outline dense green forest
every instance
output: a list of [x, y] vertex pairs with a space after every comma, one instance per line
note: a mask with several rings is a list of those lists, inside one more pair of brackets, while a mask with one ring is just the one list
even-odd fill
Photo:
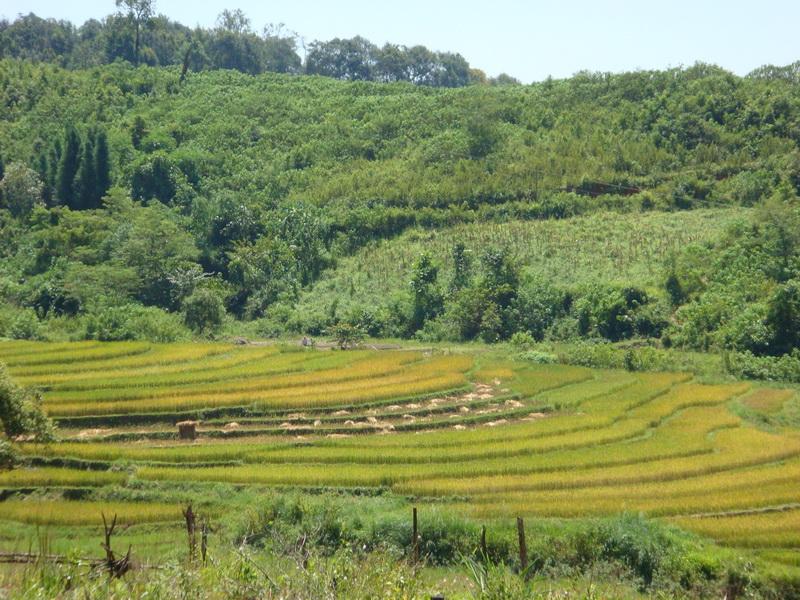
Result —
[[[340, 323], [377, 337], [415, 337], [426, 340], [601, 341], [637, 340], [658, 346], [725, 351], [728, 366], [740, 374], [800, 379], [800, 103], [799, 66], [764, 67], [743, 78], [711, 65], [617, 74], [589, 73], [527, 85], [422, 86], [384, 76], [364, 77], [311, 69], [278, 69], [226, 70], [224, 61], [185, 70], [179, 53], [159, 60], [78, 60], [79, 42], [58, 55], [12, 44], [14, 29], [36, 20], [28, 17], [2, 27], [3, 53], [23, 57], [0, 60], [0, 207], [0, 335], [19, 338], [170, 339], [235, 332], [324, 335]], [[390, 253], [392, 276], [359, 277]], [[141, 53], [156, 47], [155, 29], [145, 30]], [[583, 277], [570, 276], [582, 263]], [[439, 245], [425, 242], [430, 231]]]

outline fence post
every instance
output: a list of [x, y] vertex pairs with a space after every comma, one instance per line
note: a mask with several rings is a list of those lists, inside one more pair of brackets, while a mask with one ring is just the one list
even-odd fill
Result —
[[419, 543], [418, 524], [417, 507], [412, 507], [412, 559], [415, 566], [419, 561]]
[[523, 518], [517, 516], [517, 523], [519, 546], [519, 555], [522, 574], [526, 574], [528, 566], [528, 560]]
[[208, 531], [209, 527], [207, 518], [203, 518], [201, 529], [201, 553], [202, 561], [204, 565], [206, 564], [207, 554]]
[[192, 508], [192, 503], [190, 502], [182, 512], [186, 522], [187, 533], [189, 549], [189, 558], [190, 562], [194, 561], [196, 554], [196, 549], [197, 545], [196, 540], [196, 516]]
[[484, 561], [488, 560], [488, 554], [486, 538], [486, 527], [487, 526], [483, 525], [481, 530], [480, 545], [480, 549], [482, 557]]

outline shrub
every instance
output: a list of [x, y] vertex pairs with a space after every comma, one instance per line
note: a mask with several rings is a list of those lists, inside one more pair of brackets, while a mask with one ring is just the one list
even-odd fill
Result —
[[[27, 434], [31, 434], [42, 440], [51, 440], [53, 436], [53, 424], [46, 416], [42, 408], [42, 399], [40, 394], [36, 391], [17, 385], [9, 376], [4, 365], [0, 364], [0, 419], [5, 435], [9, 437]], [[2, 460], [2, 448], [0, 448], [0, 460]]]
[[5, 438], [0, 438], [0, 469], [10, 469], [17, 463], [18, 457], [12, 445]]
[[528, 331], [518, 331], [512, 335], [510, 339], [510, 343], [515, 347], [522, 349], [529, 349], [536, 345], [536, 341], [532, 334]]

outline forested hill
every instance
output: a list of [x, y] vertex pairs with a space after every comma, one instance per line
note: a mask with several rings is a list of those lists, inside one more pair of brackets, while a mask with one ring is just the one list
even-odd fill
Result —
[[[393, 237], [408, 228], [567, 217], [594, 211], [642, 212], [759, 205], [770, 198], [792, 214], [800, 180], [800, 93], [796, 67], [764, 68], [743, 79], [714, 66], [612, 75], [587, 73], [528, 86], [472, 85], [451, 90], [400, 83], [346, 82], [324, 77], [275, 74], [251, 76], [234, 71], [189, 72], [182, 82], [180, 67], [137, 67], [120, 63], [83, 70], [64, 70], [52, 64], [5, 60], [0, 63], [0, 155], [4, 161], [1, 295], [7, 300], [6, 332], [17, 326], [17, 336], [41, 334], [31, 315], [74, 336], [133, 337], [169, 330], [161, 323], [143, 334], [129, 323], [166, 318], [182, 332], [183, 322], [202, 328], [206, 314], [224, 306], [229, 315], [305, 327], [309, 324], [292, 312], [296, 296], [339, 259], [374, 240]], [[479, 306], [461, 306], [456, 325], [430, 335], [505, 339], [517, 330], [546, 334], [561, 317], [575, 320], [558, 335], [621, 338], [639, 335], [660, 337], [670, 330], [681, 343], [769, 351], [768, 297], [794, 278], [794, 246], [785, 246], [774, 258], [783, 270], [761, 269], [768, 281], [756, 292], [765, 329], [761, 340], [740, 342], [717, 336], [714, 322], [690, 337], [675, 319], [684, 304], [698, 302], [710, 280], [696, 277], [699, 263], [673, 256], [672, 289], [618, 291], [604, 311], [572, 313], [580, 298], [595, 308], [602, 301], [581, 290], [559, 290], [561, 306], [539, 328], [519, 321], [517, 300], [525, 264], [516, 264], [501, 251], [474, 260], [458, 282], [437, 281], [437, 262], [417, 264], [401, 301], [373, 332], [404, 336], [444, 319], [459, 289], [482, 284]], [[321, 329], [344, 320], [333, 301]], [[641, 327], [631, 325], [645, 310], [653, 312]], [[603, 327], [603, 318], [629, 325]], [[742, 241], [733, 234], [724, 243], [734, 246]], [[724, 311], [740, 310], [738, 299]], [[655, 300], [672, 302], [656, 310]]]

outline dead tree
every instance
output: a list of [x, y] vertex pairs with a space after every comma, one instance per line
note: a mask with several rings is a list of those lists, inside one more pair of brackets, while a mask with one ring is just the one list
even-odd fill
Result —
[[131, 546], [129, 545], [128, 551], [124, 557], [117, 559], [111, 546], [111, 541], [117, 522], [117, 516], [115, 513], [109, 527], [105, 515], [101, 512], [104, 528], [104, 543], [100, 545], [104, 548], [106, 555], [105, 566], [111, 577], [120, 577], [131, 569]]

